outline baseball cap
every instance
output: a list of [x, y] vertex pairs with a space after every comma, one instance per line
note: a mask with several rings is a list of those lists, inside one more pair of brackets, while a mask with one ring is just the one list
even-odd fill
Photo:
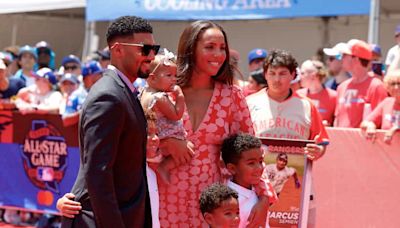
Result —
[[13, 59], [18, 58], [18, 55], [20, 47], [15, 45], [11, 46], [9, 46], [5, 48], [4, 47], [4, 52], [10, 53], [12, 55]]
[[381, 47], [377, 44], [371, 44], [371, 48], [372, 52], [376, 54], [377, 55], [382, 56]]
[[103, 50], [99, 50], [95, 52], [103, 59], [108, 60], [110, 59], [110, 52], [108, 47], [104, 48]]
[[18, 56], [20, 56], [24, 53], [29, 53], [33, 55], [36, 59], [38, 58], [37, 54], [34, 48], [28, 45], [24, 45], [26, 46], [21, 47], [19, 50]]
[[248, 53], [248, 61], [249, 63], [256, 59], [262, 58], [266, 58], [267, 56], [267, 51], [264, 49], [257, 48], [252, 50]]
[[46, 67], [39, 69], [34, 75], [37, 77], [39, 77], [47, 79], [53, 85], [57, 83], [57, 80], [55, 75], [51, 69]]
[[49, 48], [50, 50], [50, 45], [45, 41], [41, 41], [37, 43], [36, 43], [35, 47], [38, 48]]
[[49, 44], [45, 41], [42, 41], [38, 42], [35, 46], [38, 54], [44, 52], [42, 53], [47, 53], [49, 56], [51, 53], [51, 48]]
[[287, 154], [284, 153], [280, 153], [277, 157], [277, 159], [281, 159], [287, 161], [288, 161], [288, 157]]
[[85, 63], [82, 68], [82, 76], [85, 77], [92, 74], [100, 73], [104, 71], [101, 66], [99, 62], [95, 61], [90, 61], [86, 63]]
[[364, 41], [355, 39], [351, 39], [353, 40], [349, 40], [347, 44], [348, 44], [349, 48], [349, 52], [343, 52], [346, 54], [352, 55], [362, 59], [371, 60], [372, 58], [372, 51], [370, 45]]
[[75, 74], [67, 73], [63, 75], [60, 81], [60, 83], [64, 82], [65, 81], [69, 81], [75, 84], [79, 84], [79, 82], [76, 75]]
[[81, 64], [80, 60], [77, 56], [73, 55], [69, 55], [67, 56], [62, 59], [62, 63], [61, 65], [63, 66], [68, 63], [75, 63], [80, 65]]
[[338, 42], [334, 47], [330, 48], [323, 48], [323, 51], [325, 55], [330, 56], [338, 56], [342, 54], [345, 51], [349, 49], [346, 43], [342, 42]]
[[397, 26], [395, 30], [395, 36], [400, 35], [400, 24], [398, 25]]
[[0, 58], [3, 62], [4, 60], [4, 63], [9, 64], [13, 61], [13, 57], [11, 53], [5, 52], [0, 52]]
[[4, 69], [2, 70], [6, 69], [6, 66], [3, 60], [1, 58], [0, 60], [0, 69]]

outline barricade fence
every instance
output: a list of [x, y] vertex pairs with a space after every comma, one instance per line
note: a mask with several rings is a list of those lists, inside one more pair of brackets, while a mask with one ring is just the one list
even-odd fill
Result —
[[[340, 221], [345, 221], [346, 227], [362, 227], [363, 222], [351, 225], [354, 221], [353, 216], [363, 217], [366, 226], [370, 226], [374, 219], [381, 221], [385, 220], [396, 221], [400, 207], [400, 195], [397, 191], [400, 186], [400, 133], [395, 135], [390, 144], [385, 143], [383, 139], [384, 131], [379, 131], [375, 140], [367, 140], [359, 129], [327, 128], [330, 140], [326, 155], [314, 164], [313, 177], [318, 213], [317, 219], [318, 227], [344, 227]], [[0, 111], [0, 166], [3, 170], [0, 174], [0, 207], [7, 208], [18, 208], [38, 212], [57, 214], [56, 201], [66, 193], [70, 191], [75, 180], [79, 167], [78, 125], [65, 127], [59, 115], [22, 114], [18, 112], [6, 111]], [[378, 227], [388, 227], [379, 222]]]

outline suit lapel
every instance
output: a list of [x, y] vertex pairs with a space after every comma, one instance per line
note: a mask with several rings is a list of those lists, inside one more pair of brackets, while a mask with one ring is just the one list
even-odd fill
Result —
[[123, 81], [117, 74], [114, 70], [109, 70], [109, 75], [114, 78], [114, 79], [120, 87], [121, 86], [126, 97], [129, 102], [130, 106], [136, 114], [136, 118], [144, 131], [147, 135], [147, 124], [142, 107], [137, 97]]

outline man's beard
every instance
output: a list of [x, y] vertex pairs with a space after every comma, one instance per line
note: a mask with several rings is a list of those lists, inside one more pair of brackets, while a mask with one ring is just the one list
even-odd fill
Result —
[[147, 79], [149, 76], [149, 72], [143, 72], [143, 71], [139, 69], [137, 76], [138, 74], [138, 78]]
[[137, 73], [139, 79], [140, 78], [144, 78], [144, 79], [148, 78], [150, 73], [150, 69], [145, 72], [142, 71], [142, 67], [139, 67], [138, 74]]

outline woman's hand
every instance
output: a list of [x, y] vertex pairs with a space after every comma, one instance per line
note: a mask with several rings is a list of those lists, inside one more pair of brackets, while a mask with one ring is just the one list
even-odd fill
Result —
[[75, 195], [71, 193], [66, 193], [63, 197], [57, 200], [57, 204], [56, 205], [57, 209], [61, 212], [62, 216], [70, 218], [74, 218], [76, 216], [75, 215], [79, 214], [79, 213], [82, 208], [80, 203], [73, 200], [75, 197]]
[[185, 140], [181, 140], [174, 138], [168, 138], [160, 141], [160, 146], [158, 147], [162, 150], [160, 151], [165, 151], [170, 155], [171, 155], [176, 165], [178, 166], [189, 163], [194, 155], [194, 144], [189, 141]]

